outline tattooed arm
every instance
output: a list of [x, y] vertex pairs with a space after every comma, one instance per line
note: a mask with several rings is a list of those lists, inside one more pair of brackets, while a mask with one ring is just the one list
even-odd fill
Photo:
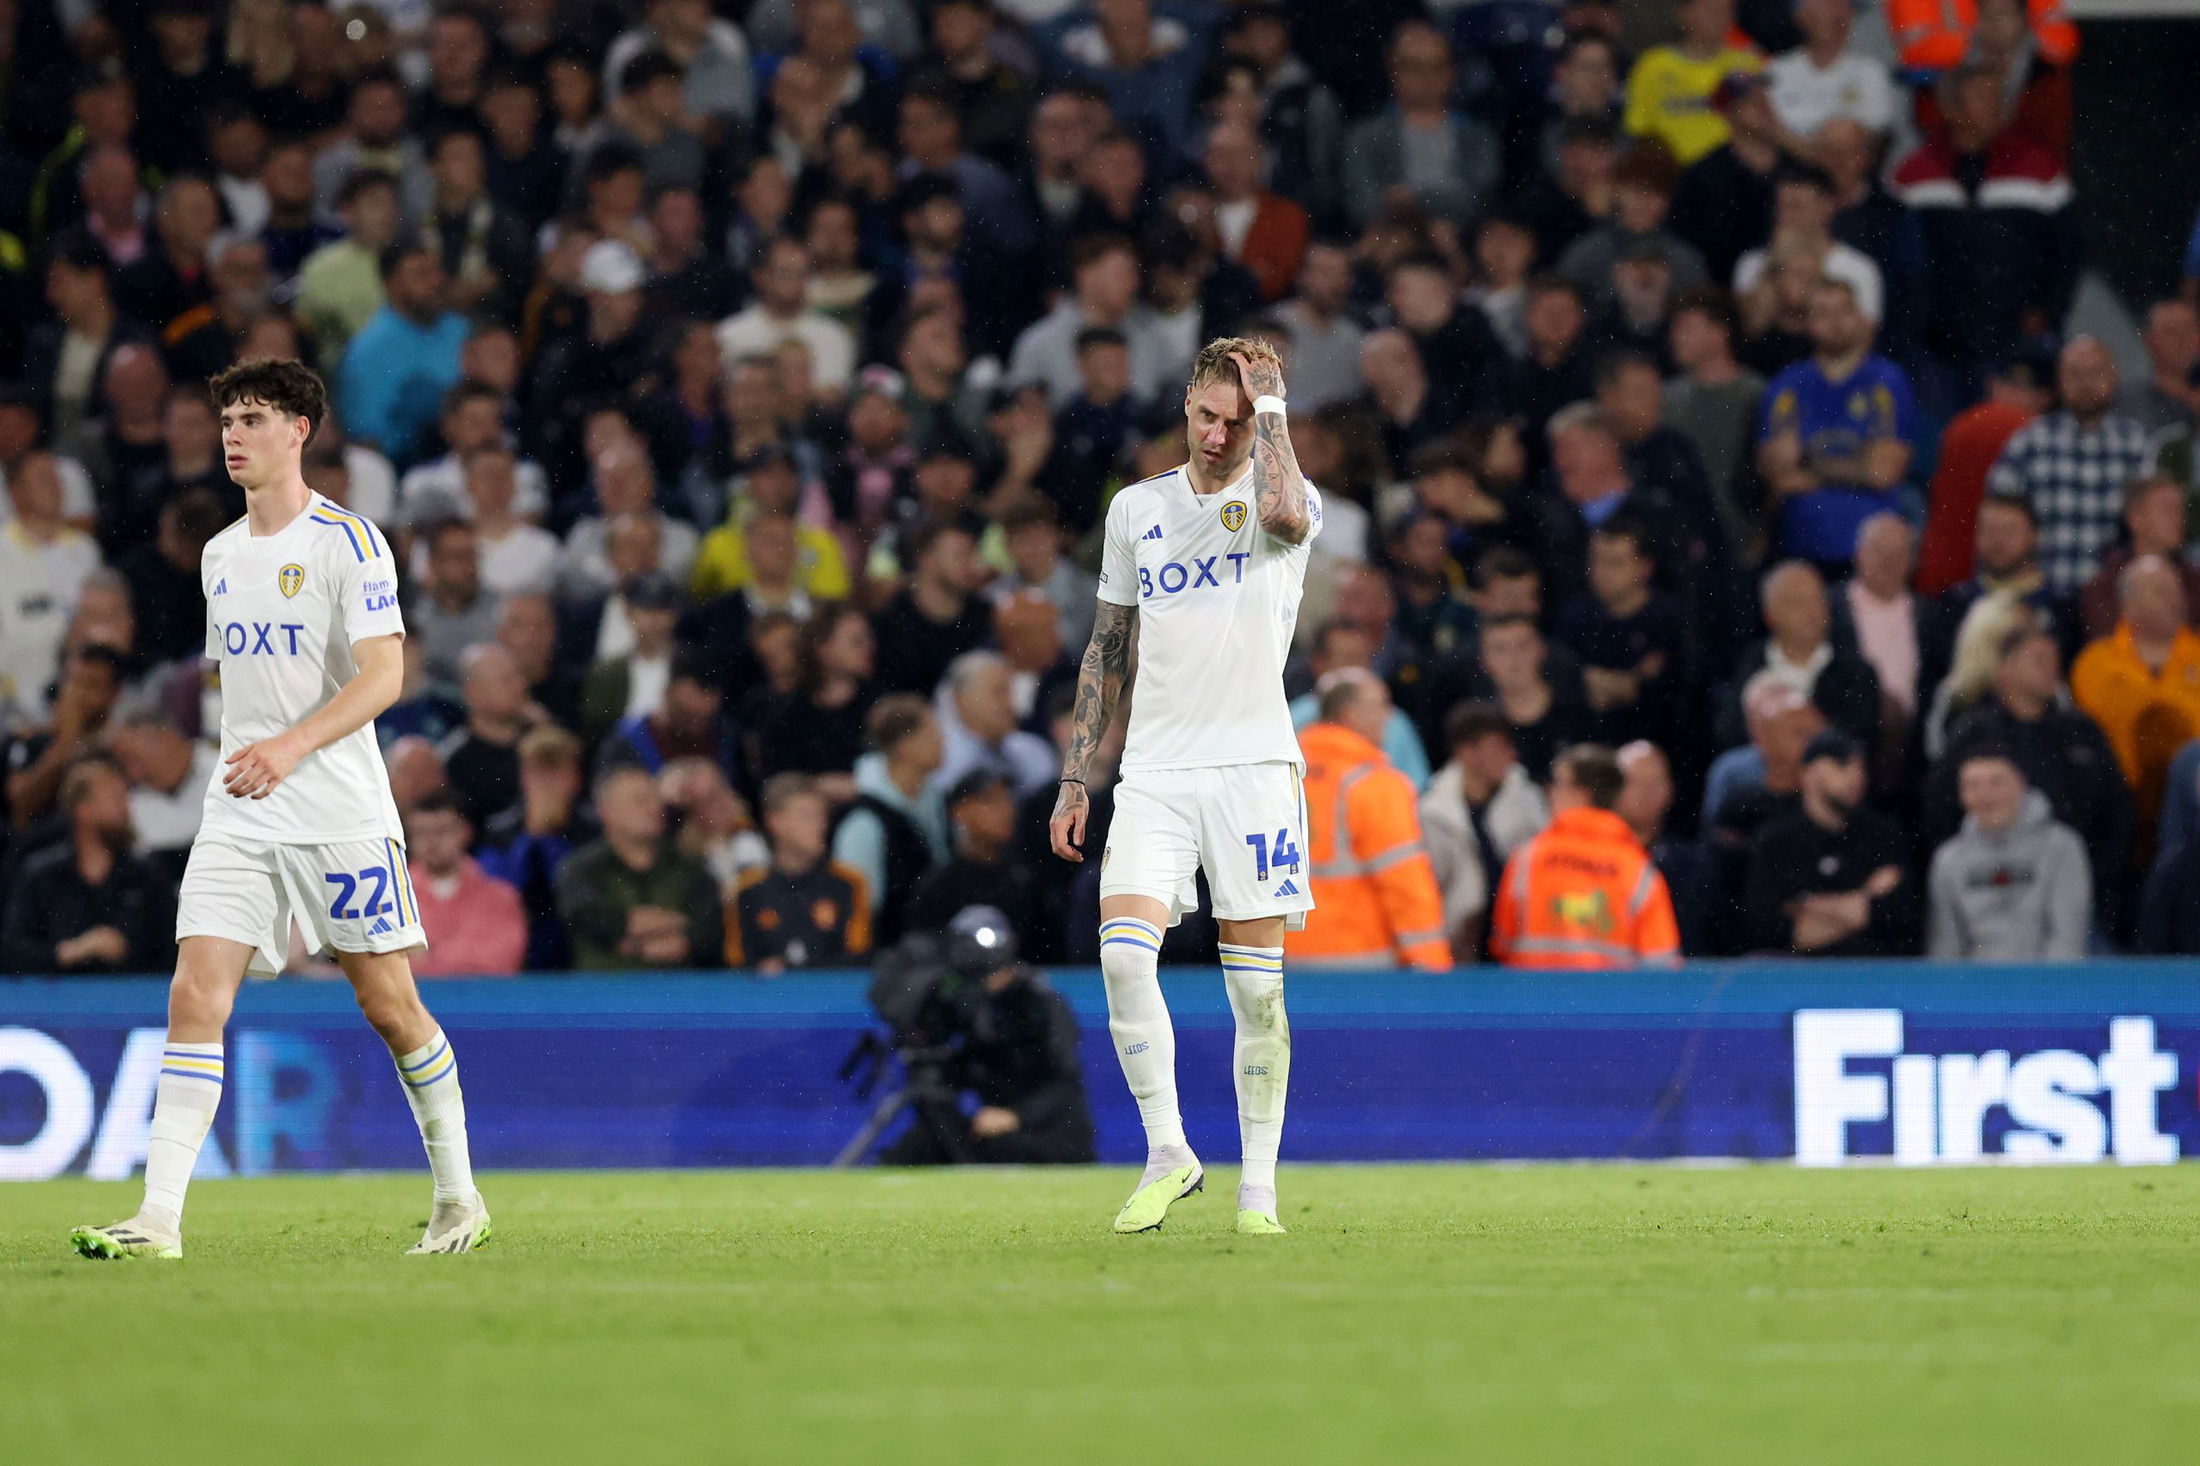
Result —
[[1056, 806], [1050, 824], [1050, 837], [1054, 854], [1079, 863], [1090, 802], [1085, 782], [1094, 755], [1112, 719], [1129, 674], [1138, 621], [1137, 607], [1099, 601], [1093, 634], [1082, 659], [1073, 707], [1071, 740], [1064, 761]]
[[[1251, 455], [1255, 499], [1260, 523], [1271, 535], [1293, 546], [1304, 542], [1311, 528], [1303, 475], [1290, 442], [1286, 422], [1280, 413], [1255, 414]], [[1230, 357], [1237, 365], [1247, 397], [1283, 396], [1284, 385], [1280, 367], [1272, 361], [1258, 361], [1238, 352]]]

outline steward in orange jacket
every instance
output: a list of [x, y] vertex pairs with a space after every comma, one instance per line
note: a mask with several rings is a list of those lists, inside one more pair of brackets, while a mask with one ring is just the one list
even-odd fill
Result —
[[1613, 810], [1623, 778], [1613, 755], [1605, 749], [1582, 746], [1566, 751], [1557, 762], [1549, 797], [1555, 813], [1550, 823], [1509, 859], [1494, 907], [1490, 937], [1491, 956], [1509, 967], [1592, 969], [1675, 964], [1680, 953], [1677, 926], [1665, 881], [1630, 828]]
[[1303, 930], [1285, 935], [1287, 959], [1320, 965], [1379, 966], [1403, 965], [1430, 971], [1449, 971], [1453, 957], [1444, 935], [1441, 896], [1423, 840], [1413, 783], [1388, 762], [1376, 741], [1391, 709], [1387, 689], [1371, 673], [1343, 673], [1323, 691], [1321, 720], [1301, 731], [1300, 744], [1305, 757], [1306, 837], [1315, 905]]
[[[1941, 70], [1954, 67], [1966, 58], [1977, 22], [1977, 0], [1890, 0], [1886, 16], [1903, 67], [1915, 70]], [[2027, 19], [2038, 55], [2054, 66], [2069, 66], [2076, 57], [2080, 37], [2061, 0], [2026, 0]]]

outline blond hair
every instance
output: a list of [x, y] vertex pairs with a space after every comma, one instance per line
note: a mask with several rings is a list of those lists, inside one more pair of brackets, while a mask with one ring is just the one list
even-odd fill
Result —
[[1193, 390], [1220, 380], [1235, 384], [1240, 380], [1237, 365], [1230, 359], [1233, 354], [1242, 354], [1251, 361], [1269, 363], [1281, 370], [1283, 362], [1273, 345], [1264, 340], [1245, 337], [1223, 337], [1212, 341], [1199, 352], [1193, 365], [1190, 384]]

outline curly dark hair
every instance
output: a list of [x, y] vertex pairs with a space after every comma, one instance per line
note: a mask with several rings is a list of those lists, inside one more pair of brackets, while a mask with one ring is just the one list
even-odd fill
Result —
[[285, 414], [306, 419], [310, 425], [308, 443], [329, 415], [329, 397], [323, 381], [314, 371], [297, 360], [266, 358], [246, 359], [210, 378], [207, 389], [217, 410], [254, 400]]

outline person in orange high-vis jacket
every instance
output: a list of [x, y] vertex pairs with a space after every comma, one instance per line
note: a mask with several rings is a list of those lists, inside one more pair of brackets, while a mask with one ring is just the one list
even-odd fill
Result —
[[1592, 969], [1676, 964], [1680, 953], [1677, 926], [1666, 882], [1628, 825], [1613, 809], [1625, 780], [1615, 756], [1607, 749], [1581, 744], [1556, 759], [1549, 796], [1553, 820], [1508, 860], [1494, 907], [1490, 937], [1492, 958], [1510, 967]]
[[[1981, 19], [1978, 0], [1890, 0], [1885, 18], [1904, 67], [1915, 70], [1944, 70], [1958, 65], [1971, 52]], [[1990, 6], [1993, 26], [2011, 28], [2019, 38], [2028, 25], [2037, 55], [2054, 66], [2068, 66], [2075, 59], [2080, 35], [2062, 0], [2026, 0], [2022, 3]], [[1996, 51], [2008, 48], [2009, 43], [1998, 34], [1988, 37]]]
[[1449, 971], [1453, 959], [1443, 931], [1442, 900], [1420, 827], [1416, 789], [1384, 756], [1380, 742], [1393, 705], [1383, 682], [1365, 669], [1351, 668], [1332, 672], [1320, 685], [1320, 720], [1301, 731], [1300, 742], [1305, 758], [1306, 841], [1314, 903], [1303, 930], [1285, 934], [1286, 955], [1295, 962], [1336, 966], [1405, 966], [1428, 971]]

